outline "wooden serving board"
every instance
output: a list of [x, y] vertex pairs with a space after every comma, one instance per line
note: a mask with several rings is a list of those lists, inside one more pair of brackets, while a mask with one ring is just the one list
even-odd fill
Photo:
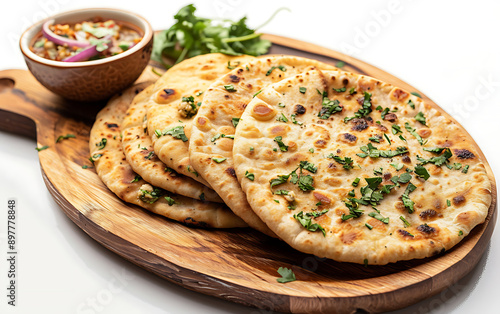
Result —
[[[249, 229], [213, 230], [193, 229], [122, 202], [106, 188], [97, 176], [93, 168], [83, 169], [84, 165], [91, 167], [88, 148], [89, 132], [98, 111], [104, 104], [80, 104], [68, 102], [53, 94], [40, 85], [27, 70], [6, 70], [0, 72], [0, 129], [29, 136], [36, 135], [38, 147], [50, 146], [39, 153], [43, 177], [49, 191], [69, 218], [99, 243], [133, 263], [185, 288], [246, 305], [273, 311], [291, 312], [352, 313], [357, 311], [378, 312], [393, 310], [405, 307], [438, 293], [470, 272], [484, 253], [493, 231], [497, 213], [496, 201], [497, 197], [496, 185], [492, 170], [486, 162], [486, 167], [493, 186], [492, 204], [485, 223], [478, 226], [455, 248], [438, 256], [422, 260], [406, 261], [384, 266], [368, 266], [334, 262], [295, 251], [282, 242]], [[343, 60], [346, 64], [343, 69], [372, 76], [421, 95], [430, 104], [437, 106], [423, 94], [408, 84], [375, 67], [337, 52], [303, 42], [277, 36], [265, 35], [274, 43], [269, 53], [299, 55], [334, 64]], [[292, 268], [298, 281], [283, 284], [276, 282], [278, 267]], [[138, 81], [156, 79], [149, 66]], [[56, 143], [58, 136], [73, 133], [76, 137]], [[484, 160], [481, 150], [477, 148]]]

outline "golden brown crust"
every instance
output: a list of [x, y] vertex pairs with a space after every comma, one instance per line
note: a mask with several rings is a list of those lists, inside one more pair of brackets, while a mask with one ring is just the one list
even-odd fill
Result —
[[[340, 71], [322, 71], [315, 70], [270, 86], [252, 100], [247, 107], [237, 128], [233, 152], [236, 173], [241, 179], [241, 185], [253, 210], [279, 237], [298, 250], [335, 260], [359, 263], [380, 264], [431, 256], [454, 246], [478, 224], [484, 222], [491, 200], [491, 186], [483, 163], [464, 130], [416, 97], [400, 89], [368, 77]], [[275, 115], [290, 117], [296, 104], [302, 105], [306, 112], [296, 119], [304, 124], [284, 123], [290, 128], [284, 133], [280, 133], [282, 143], [286, 146], [294, 143], [295, 149], [282, 150], [272, 129], [283, 123], [271, 117], [265, 121], [255, 118], [254, 111], [255, 106], [268, 106]], [[289, 175], [296, 169], [297, 176], [310, 176], [303, 181], [315, 190], [292, 183], [292, 176], [272, 188], [270, 183], [281, 175]], [[322, 104], [324, 90], [328, 93], [327, 105], [336, 100], [343, 111], [332, 113], [326, 120], [319, 117], [326, 111]], [[367, 156], [369, 144], [381, 151], [397, 151], [397, 147], [404, 147], [391, 158], [380, 157], [372, 150], [372, 156]], [[366, 178], [379, 178], [375, 188], [381, 198], [371, 196]], [[430, 176], [427, 180], [418, 176], [415, 171], [418, 165], [426, 169]], [[300, 175], [300, 161], [312, 163], [318, 171], [303, 169]], [[294, 202], [289, 202], [279, 190], [294, 192]], [[409, 185], [415, 185], [415, 190], [407, 193], [407, 198], [402, 197]], [[254, 182], [243, 178], [246, 172], [254, 174]], [[389, 119], [382, 119], [383, 112], [395, 114]], [[452, 155], [446, 162], [445, 148], [449, 148]], [[360, 205], [357, 212], [355, 198], [369, 205]], [[422, 150], [436, 147], [443, 148], [436, 152]], [[360, 177], [359, 185], [355, 188], [351, 182]], [[305, 225], [310, 220], [309, 231], [300, 222], [301, 218]], [[365, 103], [367, 112], [366, 116], [361, 110]], [[324, 237], [318, 225], [326, 230]], [[391, 179], [395, 180], [399, 186], [388, 188], [395, 183]], [[410, 183], [404, 178], [411, 174]], [[318, 219], [305, 213], [319, 215]], [[414, 203], [412, 212], [409, 200]], [[441, 166], [435, 158], [441, 158]], [[418, 173], [425, 176], [420, 167]], [[373, 202], [374, 210], [367, 200]]]

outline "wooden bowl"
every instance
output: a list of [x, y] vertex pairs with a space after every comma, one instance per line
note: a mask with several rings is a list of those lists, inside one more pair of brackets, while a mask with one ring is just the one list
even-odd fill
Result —
[[[137, 14], [117, 9], [94, 8], [77, 10], [58, 14], [37, 23], [26, 30], [20, 38], [20, 47], [29, 70], [41, 84], [51, 91], [67, 99], [76, 101], [89, 102], [106, 99], [133, 83], [140, 75], [149, 62], [153, 41], [153, 31], [149, 22]], [[56, 61], [43, 58], [32, 52], [29, 47], [33, 40], [41, 31], [43, 24], [50, 19], [54, 19], [56, 23], [75, 23], [91, 19], [97, 17], [101, 17], [105, 19], [111, 19], [132, 24], [138, 28], [143, 34], [143, 39], [132, 48], [115, 56], [97, 60], [78, 62], [68, 62]]]

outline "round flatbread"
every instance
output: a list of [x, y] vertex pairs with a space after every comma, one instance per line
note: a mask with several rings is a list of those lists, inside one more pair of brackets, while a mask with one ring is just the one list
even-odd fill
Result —
[[[126, 114], [121, 127], [123, 136], [122, 141], [123, 150], [128, 162], [134, 171], [146, 181], [153, 185], [171, 192], [196, 199], [218, 202], [223, 202], [215, 191], [192, 179], [176, 172], [171, 168], [167, 167], [162, 161], [158, 159], [154, 153], [150, 136], [147, 133], [146, 117], [147, 107], [147, 100], [151, 95], [155, 86], [151, 85], [141, 93], [141, 98], [139, 102], [136, 98], [130, 106]], [[175, 71], [175, 65], [174, 67], [168, 71]]]
[[[271, 57], [260, 58], [239, 66], [219, 79], [205, 91], [202, 105], [199, 109], [191, 131], [189, 150], [191, 164], [194, 168], [212, 187], [232, 210], [252, 227], [269, 235], [275, 236], [264, 223], [251, 209], [235, 175], [232, 155], [234, 131], [245, 107], [259, 91], [271, 84], [315, 68], [324, 69], [335, 69], [334, 67], [311, 59], [289, 56], [275, 56]], [[226, 86], [233, 86], [235, 90], [227, 90]], [[217, 163], [217, 158], [226, 160]], [[290, 119], [291, 124], [294, 118], [280, 118], [285, 119]]]
[[[428, 257], [449, 249], [459, 242], [478, 224], [485, 221], [491, 201], [491, 185], [476, 146], [463, 129], [433, 107], [405, 91], [369, 77], [338, 71], [320, 71], [316, 70], [282, 81], [267, 88], [249, 103], [236, 130], [233, 154], [237, 176], [253, 210], [279, 237], [298, 250], [339, 261], [380, 265], [403, 260]], [[276, 121], [281, 114], [288, 118], [288, 122]], [[301, 124], [290, 123], [292, 113]]]
[[148, 101], [147, 123], [148, 131], [151, 137], [155, 154], [169, 167], [179, 173], [190, 177], [208, 186], [210, 185], [194, 170], [190, 163], [188, 148], [192, 122], [203, 99], [203, 92], [219, 77], [230, 71], [236, 65], [254, 58], [249, 56], [229, 56], [217, 53], [198, 56], [185, 60], [175, 66], [175, 72], [168, 71], [156, 83], [152, 95]]
[[[126, 160], [121, 144], [120, 125], [129, 106], [134, 98], [147, 84], [142, 84], [128, 89], [111, 99], [106, 107], [99, 112], [91, 130], [89, 143], [91, 158], [94, 163], [97, 173], [106, 186], [119, 197], [126, 202], [138, 205], [155, 213], [191, 226], [221, 228], [243, 227], [247, 226], [240, 218], [235, 215], [223, 204], [198, 201], [190, 198], [174, 194], [150, 185], [134, 172]], [[145, 94], [138, 94], [136, 101], [140, 101]]]

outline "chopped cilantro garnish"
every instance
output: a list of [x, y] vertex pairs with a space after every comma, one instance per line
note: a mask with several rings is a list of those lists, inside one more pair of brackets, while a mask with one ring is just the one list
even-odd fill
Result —
[[401, 135], [399, 135], [399, 138], [403, 141], [407, 142], [407, 140]]
[[[76, 136], [72, 134], [68, 134], [66, 135], [62, 135], [57, 138], [56, 143], [58, 143], [63, 140], [71, 138], [76, 138]], [[103, 140], [107, 141], [104, 137]], [[105, 147], [105, 142], [104, 145]], [[101, 149], [103, 148], [98, 148]]]
[[307, 88], [305, 87], [299, 87], [299, 92], [303, 94], [305, 94], [307, 90]]
[[221, 157], [223, 158], [212, 157], [212, 160], [216, 162], [216, 163], [220, 163], [224, 162], [227, 158]]
[[292, 122], [293, 124], [302, 125], [303, 123], [296, 120], [296, 114], [292, 114], [291, 117]]
[[360, 157], [365, 158], [369, 156], [369, 157], [376, 158], [382, 157], [387, 158], [391, 158], [408, 152], [408, 149], [404, 147], [397, 147], [396, 150], [379, 150], [370, 143], [367, 144], [369, 145], [360, 147], [361, 151], [363, 151], [363, 153], [356, 154]]
[[427, 160], [422, 158], [417, 155], [417, 160], [422, 164], [420, 165], [424, 165], [428, 163], [432, 163], [436, 165], [437, 166], [441, 166], [444, 164], [448, 163], [448, 159], [452, 156], [452, 152], [449, 148], [445, 148], [443, 153], [439, 156], [435, 157], [433, 157]]
[[378, 137], [369, 137], [368, 139], [371, 141], [378, 143], [380, 143], [380, 138]]
[[379, 213], [375, 211], [376, 212], [371, 212], [367, 215], [378, 220], [386, 224], [388, 224], [390, 219], [389, 217], [384, 217]]
[[353, 188], [352, 190], [348, 192], [348, 196], [353, 197], [355, 197], [355, 192]]
[[408, 173], [404, 173], [399, 176], [398, 183], [402, 183], [403, 184], [408, 183], [412, 178], [411, 174]]
[[249, 151], [254, 151], [254, 147], [249, 147]]
[[310, 175], [304, 175], [306, 176], [301, 175], [299, 178], [298, 185], [301, 190], [306, 191], [315, 190], [315, 188], [313, 186], [314, 181], [312, 176]]
[[460, 170], [462, 168], [462, 164], [460, 163], [454, 163], [453, 166], [455, 170]]
[[85, 169], [92, 168], [87, 165], [84, 165], [83, 164], [82, 169]]
[[288, 195], [289, 193], [289, 191], [287, 190], [278, 190], [273, 193], [276, 195]]
[[320, 231], [322, 232], [324, 237], [326, 236], [326, 232], [324, 228], [318, 224], [316, 223], [312, 224], [312, 219], [306, 215], [306, 217], [305, 218], [302, 210], [300, 213], [292, 215], [299, 222], [300, 222], [303, 227], [310, 231], [314, 232], [318, 230], [322, 230]]
[[375, 175], [382, 175], [383, 173], [383, 169], [384, 168], [381, 167], [377, 168], [373, 170]]
[[139, 175], [135, 175], [134, 179], [129, 183], [132, 183], [137, 182], [141, 180], [143, 178]]
[[405, 228], [408, 227], [412, 226], [411, 225], [403, 216], [398, 217], [402, 220], [405, 226]]
[[285, 152], [288, 151], [288, 146], [284, 144], [282, 140], [282, 136], [278, 136], [274, 138], [274, 140], [278, 145], [281, 151]]
[[228, 69], [232, 70], [236, 68], [241, 62], [239, 61], [235, 61], [235, 65], [233, 66], [231, 65], [231, 61], [228, 61], [227, 66]]
[[370, 230], [374, 229], [373, 228], [373, 226], [369, 225], [371, 224], [365, 223], [365, 226]]
[[[93, 163], [101, 157], [102, 157], [102, 154], [95, 154], [93, 155], [88, 159]], [[47, 147], [43, 146], [41, 150], [48, 148], [48, 145]]]
[[286, 183], [290, 175], [278, 175], [278, 178], [271, 179], [270, 182], [270, 187], [273, 188], [274, 186]]
[[[170, 129], [162, 131], [164, 132], [159, 133], [164, 136], [165, 135], [170, 135], [175, 138], [180, 139], [184, 142], [188, 141], [188, 139], [184, 132], [184, 126], [177, 126]], [[155, 130], [155, 134], [159, 137], [157, 132]]]
[[276, 199], [274, 199], [274, 202], [279, 203], [280, 203], [280, 201]]
[[276, 121], [278, 121], [286, 123], [288, 122], [288, 120], [284, 114], [282, 112], [276, 119]]
[[344, 169], [349, 170], [349, 169], [353, 169], [353, 160], [349, 157], [345, 157], [343, 158], [332, 154], [332, 153], [327, 156], [327, 158], [333, 159], [340, 164], [342, 164]]
[[399, 134], [397, 133], [402, 133], [402, 131], [399, 125], [395, 124], [393, 124], [391, 128], [392, 129], [392, 133], [395, 135]]
[[[314, 212], [306, 213], [306, 216], [311, 217], [317, 218], [329, 212], [329, 209], [325, 209], [319, 212]], [[319, 206], [318, 203], [317, 205]]]
[[139, 197], [140, 200], [146, 203], [152, 204], [158, 200], [160, 196], [164, 194], [164, 190], [161, 189], [154, 186], [152, 191], [140, 189], [141, 194]]
[[315, 167], [315, 165], [307, 161], [300, 161], [300, 168], [303, 169], [307, 170], [312, 173], [316, 173], [317, 171], [317, 167]]
[[280, 268], [276, 271], [282, 276], [281, 278], [277, 278], [277, 282], [282, 283], [291, 282], [296, 280], [296, 279], [295, 275], [292, 270], [284, 267], [278, 267]]
[[197, 178], [199, 175], [194, 169], [193, 171], [190, 165], [188, 165], [187, 168], [188, 172], [193, 173]]
[[356, 179], [352, 182], [352, 186], [357, 187], [360, 181], [360, 178], [354, 178]]
[[416, 120], [420, 122], [424, 125], [427, 126], [426, 123], [426, 119], [423, 113], [421, 112], [419, 112], [415, 117]]
[[240, 119], [241, 118], [232, 118], [231, 120], [234, 127], [235, 129], [239, 123]]
[[345, 66], [345, 62], [341, 61], [338, 61], [335, 66], [338, 68], [343, 68]]
[[245, 177], [252, 181], [254, 181], [255, 177], [253, 173], [249, 173], [247, 170], [245, 173]]
[[414, 212], [414, 202], [409, 198], [409, 194], [415, 190], [416, 188], [417, 187], [410, 182], [407, 187], [403, 195], [402, 196], [402, 200], [404, 205], [407, 209], [410, 214]]
[[428, 148], [424, 147], [423, 150], [425, 151], [432, 152], [438, 154], [439, 154], [446, 148], [433, 147], [435, 148]]
[[384, 119], [386, 115], [389, 111], [390, 110], [389, 108], [385, 108], [381, 113], [381, 118]]
[[221, 138], [222, 134], [218, 133], [211, 138], [211, 142], [215, 142], [217, 139]]
[[390, 146], [392, 143], [388, 136], [386, 136], [388, 135], [384, 133], [384, 137], [385, 137], [389, 144]]
[[368, 115], [372, 112], [372, 108], [371, 99], [372, 94], [368, 93], [369, 92], [364, 92], [364, 98], [362, 108], [355, 112], [354, 117], [346, 117], [344, 118], [344, 122], [346, 123], [351, 120], [356, 118], [360, 118], [364, 117]]
[[49, 146], [45, 145], [41, 147], [36, 147], [35, 149], [39, 152], [49, 148]]
[[253, 95], [253, 99], [255, 97], [263, 91], [262, 89], [260, 90]]
[[229, 85], [224, 85], [225, 90], [231, 92], [236, 92], [236, 91], [235, 87], [231, 84]]
[[408, 105], [413, 109], [415, 109], [415, 104], [411, 99], [408, 101]]
[[334, 91], [339, 93], [344, 92], [346, 91], [346, 87], [343, 87], [339, 89], [333, 88], [332, 87], [333, 91]]
[[459, 230], [458, 234], [459, 236], [463, 236], [463, 231], [461, 230]]
[[447, 207], [450, 207], [451, 206], [451, 202], [448, 198], [446, 201], [447, 205]]
[[352, 95], [357, 93], [357, 92], [353, 86], [349, 91], [349, 94]]
[[411, 94], [420, 98], [422, 98], [422, 97], [419, 93], [415, 92], [411, 92]]
[[425, 180], [427, 180], [430, 176], [426, 168], [421, 165], [417, 165], [414, 170], [416, 175], [424, 179]]
[[462, 173], [466, 174], [468, 172], [469, 166], [470, 165], [466, 165], [462, 170]]
[[272, 71], [277, 68], [283, 72], [286, 72], [286, 67], [282, 65], [277, 65], [279, 66], [273, 66], [267, 71], [266, 76], [267, 76], [271, 75]]
[[281, 103], [280, 103], [277, 105], [281, 108], [285, 108], [285, 104]]
[[346, 201], [344, 202], [346, 206], [349, 210], [349, 214], [348, 215], [342, 214], [341, 217], [342, 220], [345, 221], [352, 218], [359, 218], [364, 212], [364, 210], [359, 209], [359, 204], [356, 202], [351, 200], [356, 200], [352, 198], [350, 198], [351, 201]]
[[171, 206], [175, 204], [177, 204], [177, 202], [172, 198], [168, 196], [166, 196], [164, 197], [167, 202], [169, 206]]
[[396, 163], [391, 163], [390, 165], [394, 167], [397, 171], [401, 170], [404, 166], [404, 164]]
[[412, 128], [408, 122], [405, 122], [405, 129], [409, 132], [417, 139], [420, 144], [420, 145], [424, 145], [428, 142], [426, 141], [424, 141], [421, 136], [417, 133], [415, 128]]
[[337, 99], [333, 100], [329, 100], [327, 92], [322, 92], [324, 93], [320, 93], [323, 97], [322, 104], [322, 108], [318, 114], [319, 119], [327, 119], [333, 114], [337, 112], [342, 112], [343, 108], [344, 107], [340, 106], [340, 102]]
[[154, 153], [154, 151], [150, 151], [149, 154], [144, 158], [150, 160], [152, 157], [153, 159]]

